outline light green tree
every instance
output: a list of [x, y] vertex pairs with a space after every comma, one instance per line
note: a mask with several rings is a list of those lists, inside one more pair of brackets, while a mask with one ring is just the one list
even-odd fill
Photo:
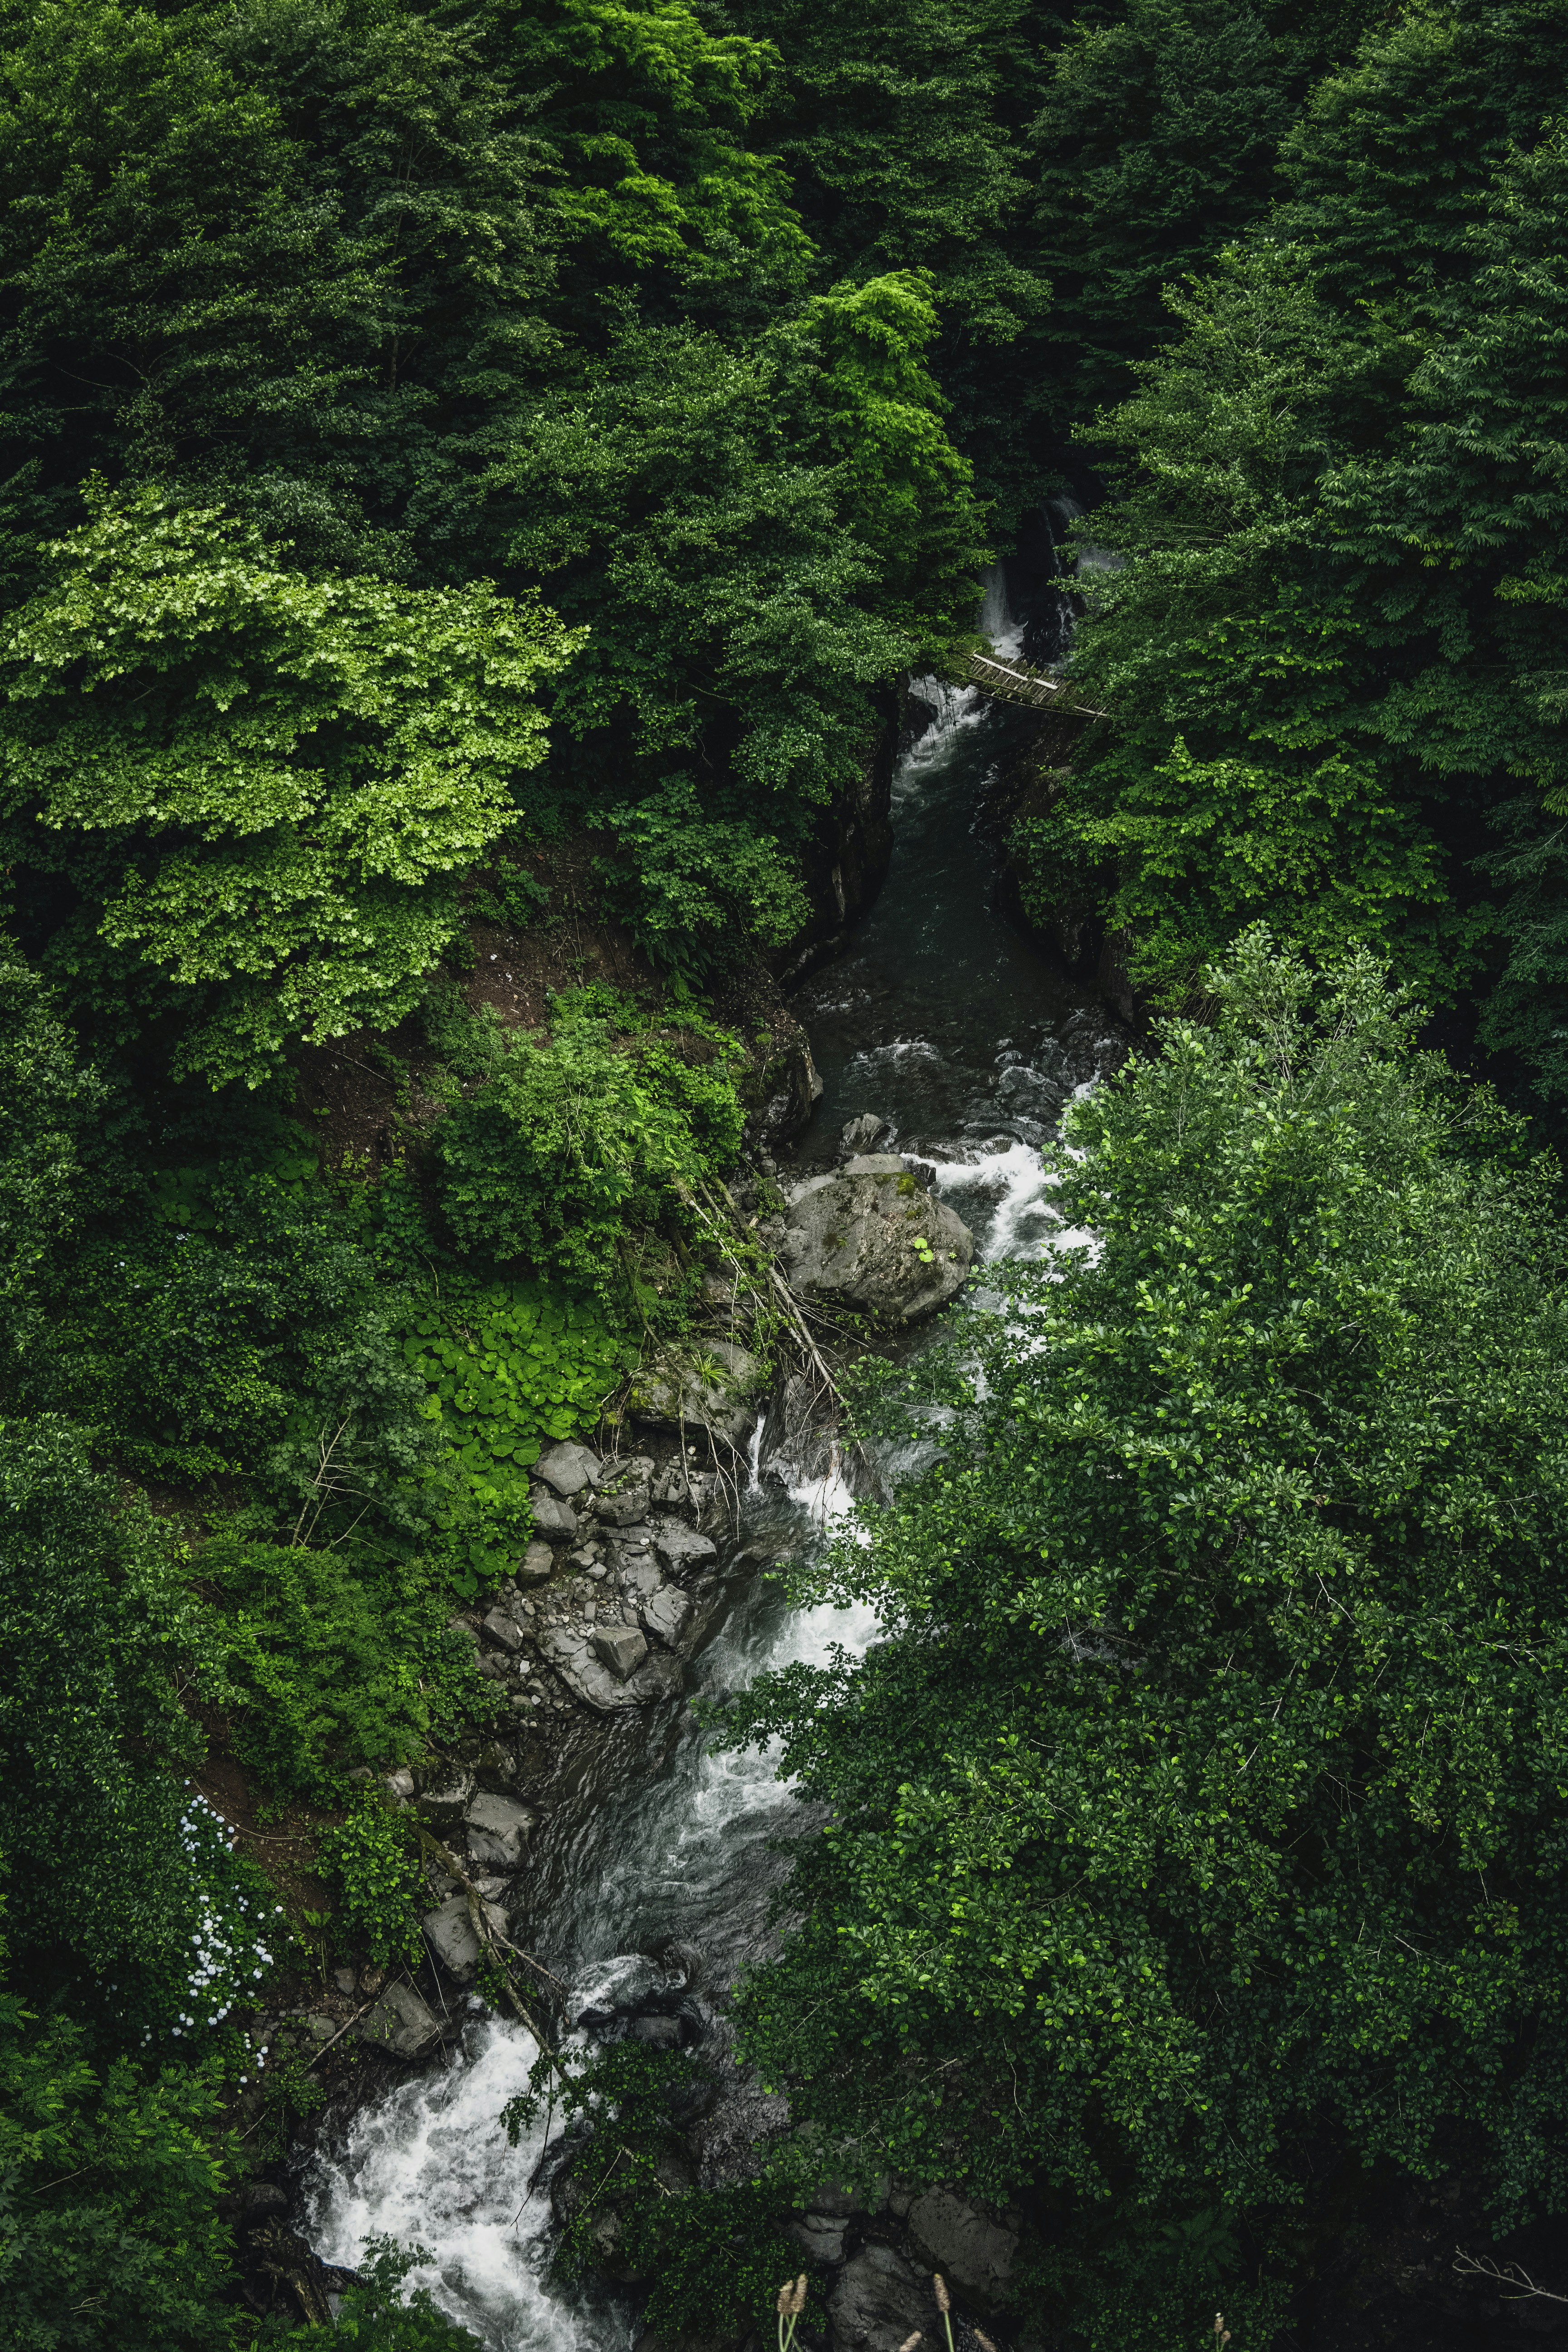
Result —
[[408, 1010], [458, 921], [457, 880], [520, 815], [519, 782], [547, 751], [535, 688], [563, 667], [584, 638], [536, 601], [503, 598], [482, 579], [460, 589], [411, 590], [372, 579], [289, 572], [253, 526], [144, 490], [119, 499], [96, 488], [92, 520], [47, 549], [47, 583], [0, 630], [0, 834], [9, 858], [59, 876], [79, 907], [65, 940], [79, 958], [93, 936], [174, 982], [185, 1019], [175, 1067], [256, 1084], [292, 1038], [330, 1038], [371, 1019], [390, 1026]]

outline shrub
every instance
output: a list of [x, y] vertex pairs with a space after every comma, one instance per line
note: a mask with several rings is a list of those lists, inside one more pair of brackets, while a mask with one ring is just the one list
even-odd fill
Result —
[[472, 1672], [472, 1651], [450, 1635], [445, 1622], [450, 1603], [434, 1589], [424, 1563], [365, 1546], [330, 1550], [243, 1541], [229, 1536], [204, 1544], [192, 1564], [218, 1603], [228, 1695], [237, 1706], [230, 1736], [234, 1751], [271, 1790], [331, 1799], [345, 1769], [403, 1760], [447, 1730], [489, 1712], [489, 1690]]
[[745, 1118], [735, 1084], [732, 1039], [691, 1023], [682, 1036], [652, 1031], [647, 1020], [605, 992], [583, 992], [552, 999], [552, 1027], [549, 1035], [506, 1033], [496, 1024], [475, 1038], [485, 1082], [457, 1101], [437, 1132], [431, 1154], [444, 1211], [460, 1246], [551, 1268], [608, 1298], [625, 1288], [620, 1250], [628, 1225], [655, 1226], [679, 1216], [679, 1192], [734, 1160]]

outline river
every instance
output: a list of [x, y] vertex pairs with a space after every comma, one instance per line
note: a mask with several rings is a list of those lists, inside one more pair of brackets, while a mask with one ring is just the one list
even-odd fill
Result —
[[[900, 761], [892, 787], [895, 847], [883, 891], [843, 956], [816, 975], [795, 999], [825, 1083], [812, 1124], [779, 1166], [826, 1164], [844, 1122], [868, 1111], [936, 1170], [936, 1188], [972, 1226], [983, 1258], [1038, 1254], [1056, 1230], [1037, 1149], [1067, 1099], [1115, 1052], [1110, 1016], [994, 912], [998, 855], [979, 816], [982, 784], [1028, 718], [968, 691], [937, 688], [938, 719]], [[796, 1809], [770, 1754], [710, 1755], [685, 1705], [624, 1742], [614, 1795], [600, 1782], [552, 1814], [531, 1882], [531, 1945], [574, 1989], [574, 2016], [684, 1983], [698, 1951], [705, 1999], [762, 1949], [769, 1897], [783, 1864], [767, 1848]], [[636, 2334], [631, 2302], [612, 2294], [567, 2296], [545, 2281], [551, 2217], [546, 2198], [527, 2195], [539, 2146], [508, 2147], [498, 2118], [535, 2054], [527, 2033], [475, 2007], [451, 2065], [403, 2083], [310, 2157], [301, 2184], [306, 2234], [325, 2260], [353, 2266], [367, 2235], [384, 2232], [431, 2250], [419, 2280], [493, 2352], [626, 2352]], [[865, 1649], [877, 1627], [866, 1610], [789, 1611], [763, 1570], [770, 1560], [815, 1544], [852, 1496], [830, 1463], [812, 1475], [761, 1444], [741, 1529], [753, 1564], [731, 1582], [728, 1613], [691, 1674], [698, 1692], [723, 1695], [771, 1665]], [[981, 624], [1000, 646], [1017, 643], [998, 573], [990, 579]]]

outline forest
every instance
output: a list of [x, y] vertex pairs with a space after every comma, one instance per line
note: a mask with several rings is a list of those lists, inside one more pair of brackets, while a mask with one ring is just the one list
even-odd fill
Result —
[[[689, 2065], [628, 2042], [543, 2053], [508, 2128], [548, 2112], [625, 2167], [614, 2211], [568, 2197], [561, 2275], [582, 2278], [616, 2241], [662, 2352], [771, 2343], [780, 2278], [807, 2266], [778, 2340], [844, 2350], [796, 2220], [819, 2185], [963, 2198], [1016, 2245], [1007, 2286], [963, 2308], [958, 2352], [1240, 2351], [1372, 2345], [1315, 2330], [1318, 2272], [1405, 2187], [1444, 2195], [1542, 2326], [1568, 2293], [1549, 2255], [1568, 2205], [1568, 0], [0, 0], [0, 2336], [19, 2352], [238, 2352], [336, 2333], [372, 2352], [474, 2347], [390, 2239], [323, 2305], [259, 2309], [244, 2224], [327, 2098], [313, 2054], [262, 2068], [258, 2018], [424, 1966], [431, 1845], [386, 1776], [418, 1786], [512, 1720], [472, 1627], [534, 1544], [544, 1449], [605, 1451], [728, 1282], [770, 1375], [826, 1349], [847, 1428], [914, 1466], [788, 1572], [793, 1602], [874, 1608], [873, 1648], [763, 1674], [704, 1717], [712, 1752], [774, 1751], [813, 1810], [786, 1851], [775, 1943], [726, 1990], [738, 2059], [793, 2118], [740, 2185], [667, 2185]], [[1084, 980], [1115, 971], [1130, 1050], [1041, 1148], [1073, 1246], [992, 1266], [916, 1353], [803, 1317], [753, 1229], [777, 1206], [771, 1107], [810, 1066], [785, 988], [834, 928], [823, 881], [920, 682], [957, 689], [996, 563], [1055, 600], [1065, 674], [1094, 723], [1022, 759], [996, 821], [1011, 920]], [[1516, 2341], [1512, 2303], [1444, 2345]]]

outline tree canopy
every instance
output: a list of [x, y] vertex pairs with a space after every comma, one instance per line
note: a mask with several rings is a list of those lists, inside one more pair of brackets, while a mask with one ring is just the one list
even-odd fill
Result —
[[731, 1703], [725, 1738], [773, 1738], [829, 1825], [798, 1844], [788, 1900], [804, 1923], [742, 1991], [742, 2046], [802, 2120], [858, 2148], [860, 2166], [1025, 2206], [1038, 2230], [1033, 2284], [1052, 2316], [1109, 2344], [1172, 2341], [1194, 2293], [1243, 2262], [1264, 2287], [1226, 2284], [1226, 2309], [1267, 2330], [1291, 2249], [1340, 2224], [1330, 2184], [1337, 2163], [1394, 2161], [1418, 2175], [1463, 2156], [1486, 2168], [1505, 2216], [1563, 2194], [1556, 2145], [1568, 2084], [1552, 1990], [1564, 1961], [1553, 1883], [1563, 1837], [1563, 1542], [1568, 1507], [1563, 1256], [1554, 1169], [1521, 1155], [1518, 1128], [1412, 1042], [1419, 1016], [1364, 954], [1318, 978], [1256, 931], [1210, 980], [1215, 1020], [1180, 1022], [1074, 1110], [1049, 1165], [1065, 1236], [1057, 1254], [997, 1276], [998, 1308], [963, 1317], [949, 1346], [871, 1390], [872, 1425], [925, 1433], [927, 1465], [795, 1587], [800, 1598], [873, 1601], [886, 1637], [861, 1665], [789, 1666]]

